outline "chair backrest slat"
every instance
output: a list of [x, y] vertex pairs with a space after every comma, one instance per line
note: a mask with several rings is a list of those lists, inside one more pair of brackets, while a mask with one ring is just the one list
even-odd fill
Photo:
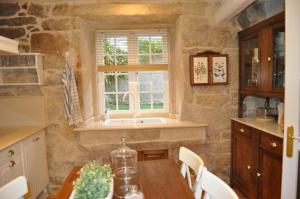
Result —
[[[188, 149], [184, 147], [181, 147], [179, 153], [179, 160], [183, 162], [181, 168], [181, 172], [184, 178], [187, 178], [190, 189], [192, 190], [196, 199], [200, 199], [201, 193], [199, 180], [200, 180], [201, 173], [202, 169], [204, 166], [204, 164], [201, 158], [196, 154]], [[196, 175], [196, 179], [193, 186], [192, 184], [191, 173], [190, 175], [189, 167], [193, 170]]]
[[24, 198], [22, 197], [28, 192], [27, 181], [25, 177], [23, 176], [21, 176], [8, 183], [0, 188], [0, 198], [18, 199]]
[[205, 192], [204, 198], [207, 199], [225, 199], [223, 198], [230, 199], [238, 199], [238, 197], [234, 191], [223, 181], [219, 178], [210, 172], [205, 168], [204, 168], [201, 175], [200, 184], [201, 189]]

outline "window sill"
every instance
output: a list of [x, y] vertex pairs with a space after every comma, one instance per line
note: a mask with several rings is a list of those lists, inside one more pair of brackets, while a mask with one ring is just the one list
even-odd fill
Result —
[[206, 123], [200, 123], [189, 121], [183, 121], [176, 119], [165, 118], [167, 122], [163, 124], [137, 124], [133, 125], [113, 126], [108, 126], [104, 124], [104, 121], [100, 121], [90, 122], [86, 124], [82, 127], [76, 128], [73, 130], [76, 132], [88, 131], [117, 130], [139, 129], [159, 129], [178, 128], [191, 128], [202, 127], [206, 127], [209, 125]]

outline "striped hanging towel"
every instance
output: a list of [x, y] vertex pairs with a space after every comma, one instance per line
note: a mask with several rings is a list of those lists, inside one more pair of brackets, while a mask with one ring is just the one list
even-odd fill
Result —
[[75, 79], [75, 75], [73, 69], [66, 64], [65, 65], [62, 81], [64, 86], [64, 108], [65, 118], [68, 122], [70, 126], [73, 125], [77, 126], [78, 124], [83, 122], [80, 107], [78, 93]]

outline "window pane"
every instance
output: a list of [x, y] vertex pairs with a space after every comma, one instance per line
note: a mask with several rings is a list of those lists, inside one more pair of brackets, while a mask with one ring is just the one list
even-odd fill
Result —
[[105, 65], [115, 65], [115, 56], [110, 55], [106, 55], [104, 58], [104, 61]]
[[154, 93], [153, 96], [153, 109], [163, 109], [164, 105], [163, 104], [164, 100], [163, 99], [163, 93]]
[[152, 88], [154, 92], [163, 92], [164, 88], [164, 74], [163, 72], [160, 72], [156, 73], [152, 73], [151, 77], [152, 81], [152, 86], [153, 86]]
[[151, 37], [151, 52], [154, 53], [162, 53], [162, 37], [160, 36], [156, 37]]
[[140, 73], [138, 74], [139, 84], [139, 90], [142, 91], [150, 92], [151, 88], [152, 81], [151, 80], [151, 74], [149, 73]]
[[139, 52], [140, 54], [149, 53], [150, 38], [148, 37], [138, 37]]
[[115, 37], [116, 45], [116, 54], [127, 54], [128, 50], [127, 37], [117, 37], [116, 39]]
[[163, 55], [152, 55], [151, 58], [151, 64], [159, 64], [163, 62], [162, 59], [163, 61], [162, 56]]
[[105, 55], [106, 54], [115, 54], [115, 43], [114, 38], [107, 38], [103, 40], [103, 45]]
[[116, 95], [114, 94], [105, 94], [105, 109], [108, 110], [116, 110]]
[[116, 60], [117, 58], [116, 63], [117, 61], [116, 65], [124, 65], [128, 64], [128, 62], [127, 55], [123, 55], [122, 56], [118, 56], [117, 55]]
[[147, 94], [140, 94], [140, 109], [144, 110], [147, 109], [151, 109], [151, 96], [148, 92]]
[[118, 88], [119, 93], [120, 91], [123, 92], [128, 92], [128, 74], [122, 74], [117, 76]]
[[105, 82], [105, 92], [114, 92], [116, 91], [115, 76], [117, 75], [113, 74], [115, 75], [109, 75], [105, 74], [104, 78]]
[[152, 91], [159, 92], [163, 92], [164, 86], [164, 76], [163, 72], [143, 72], [145, 73], [140, 73], [138, 74], [140, 91], [148, 92]]
[[139, 63], [142, 64], [150, 64], [150, 60], [149, 55], [139, 55]]
[[[118, 106], [119, 110], [129, 110], [129, 95], [119, 94], [118, 95]], [[124, 97], [125, 95], [125, 99]]]

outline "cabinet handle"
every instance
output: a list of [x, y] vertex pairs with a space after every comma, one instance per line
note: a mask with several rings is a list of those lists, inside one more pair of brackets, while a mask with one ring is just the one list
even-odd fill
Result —
[[267, 60], [270, 61], [271, 61], [271, 57], [268, 57]]
[[15, 161], [10, 161], [9, 164], [10, 169], [11, 168], [15, 165]]
[[277, 146], [277, 143], [275, 142], [271, 142], [270, 145], [274, 148], [278, 147]]
[[35, 137], [37, 138], [33, 138], [34, 143], [35, 142], [39, 140], [39, 137]]
[[13, 150], [9, 150], [8, 153], [8, 157], [12, 157], [13, 156], [15, 152]]
[[250, 170], [251, 168], [250, 164], [249, 166], [248, 164], [247, 169]]
[[262, 175], [259, 173], [257, 173], [257, 177], [260, 177]]
[[242, 127], [239, 131], [242, 133], [246, 132], [245, 131]]

